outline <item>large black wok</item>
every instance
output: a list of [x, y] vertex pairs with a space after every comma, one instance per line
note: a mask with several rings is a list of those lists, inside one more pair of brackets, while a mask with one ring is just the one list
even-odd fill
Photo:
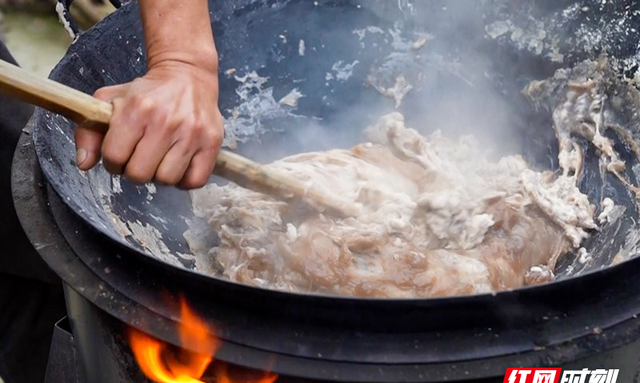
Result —
[[[634, 256], [613, 267], [612, 260], [625, 246], [635, 256], [637, 211], [635, 197], [609, 175], [600, 171], [593, 145], [576, 138], [588, 153], [580, 186], [597, 206], [605, 195], [627, 208], [624, 216], [595, 234], [585, 245], [595, 260], [582, 264], [574, 254], [565, 258], [554, 283], [496, 294], [421, 300], [365, 299], [289, 293], [251, 287], [200, 273], [182, 238], [186, 219], [192, 217], [188, 194], [174, 189], [139, 187], [111, 177], [99, 167], [86, 175], [77, 171], [74, 161], [73, 125], [65, 119], [39, 109], [30, 123], [39, 162], [49, 187], [37, 171], [32, 180], [31, 147], [24, 136], [17, 155], [14, 189], [21, 220], [37, 249], [67, 286], [68, 307], [79, 355], [96, 381], [126, 380], [113, 365], [133, 369], [123, 356], [129, 352], [120, 332], [129, 325], [177, 346], [182, 344], [174, 329], [181, 320], [174, 303], [181, 294], [215, 330], [223, 344], [215, 358], [247, 367], [266, 368], [293, 376], [345, 382], [456, 381], [503, 376], [506, 366], [558, 366], [609, 350], [636, 355], [619, 347], [638, 338], [640, 260]], [[412, 1], [291, 1], [233, 0], [209, 2], [221, 61], [221, 108], [228, 119], [237, 107], [241, 118], [227, 123], [227, 144], [234, 135], [243, 140], [236, 149], [254, 160], [267, 161], [295, 152], [347, 146], [360, 140], [360, 130], [383, 113], [394, 110], [394, 103], [365, 84], [372, 65], [389, 77], [403, 71], [415, 87], [398, 109], [407, 116], [409, 125], [427, 132], [438, 128], [453, 135], [468, 131], [491, 144], [490, 136], [500, 136], [499, 153], [523, 153], [530, 162], [543, 169], [557, 169], [557, 152], [549, 105], [534, 107], [522, 96], [521, 89], [532, 80], [546, 78], [604, 52], [621, 59], [610, 75], [614, 83], [637, 76], [639, 3], [632, 1]], [[143, 74], [146, 66], [137, 6], [132, 2], [78, 38], [50, 77], [89, 93], [101, 86], [127, 81]], [[638, 137], [638, 92], [613, 86], [604, 105], [608, 120], [624, 127], [633, 137]], [[225, 73], [232, 68], [240, 78], [253, 71], [269, 80], [245, 99], [241, 82]], [[297, 87], [304, 96], [294, 110], [275, 107], [273, 103]], [[137, 222], [155, 227], [163, 236], [126, 235]], [[637, 162], [633, 149], [612, 135], [631, 170]], [[418, 41], [414, 29], [434, 36], [416, 53], [404, 43]], [[597, 366], [616, 369], [621, 361], [607, 354]], [[346, 77], [345, 65], [357, 61], [349, 78], [337, 82], [334, 67]], [[118, 336], [100, 329], [105, 322], [114, 323]], [[549, 89], [553, 96], [562, 97], [563, 89]], [[627, 171], [626, 177], [636, 184], [634, 171]], [[597, 365], [580, 361], [576, 369]], [[300, 39], [305, 41], [304, 55], [300, 55]], [[635, 371], [621, 370], [629, 378]]]
[[[227, 121], [225, 144], [254, 160], [265, 162], [298, 152], [351, 146], [361, 140], [360, 131], [384, 113], [396, 110], [394, 101], [381, 95], [366, 81], [371, 69], [376, 67], [384, 85], [390, 86], [396, 75], [404, 73], [414, 86], [398, 109], [407, 117], [408, 125], [427, 133], [438, 128], [449, 134], [472, 133], [489, 144], [496, 135], [503, 138], [498, 146], [500, 154], [522, 153], [539, 168], [556, 168], [557, 144], [551, 126], [551, 110], [533, 109], [520, 92], [531, 80], [551, 77], [558, 68], [568, 67], [604, 52], [624, 60], [619, 75], [633, 77], [637, 68], [632, 59], [638, 52], [638, 26], [637, 2], [563, 1], [376, 1], [236, 0], [210, 2], [212, 23], [220, 58], [220, 107]], [[37, 155], [46, 178], [63, 201], [91, 227], [155, 266], [213, 288], [232, 283], [200, 272], [183, 238], [187, 219], [193, 218], [188, 193], [174, 188], [134, 185], [108, 174], [101, 166], [85, 174], [76, 169], [72, 122], [39, 108], [32, 123]], [[135, 2], [126, 5], [95, 27], [81, 34], [52, 73], [50, 78], [89, 93], [103, 86], [127, 82], [145, 73], [146, 65], [139, 11]], [[587, 161], [581, 188], [599, 206], [603, 191], [609, 190], [616, 203], [627, 206], [626, 216], [592, 236], [586, 246], [595, 261], [583, 264], [570, 255], [560, 264], [556, 284], [609, 268], [613, 258], [624, 245], [638, 218], [634, 197], [612, 177], [601, 177], [597, 163]], [[295, 107], [278, 104], [279, 100], [296, 88], [304, 95]], [[628, 147], [620, 146], [630, 165], [637, 160]], [[631, 132], [633, 119], [621, 113], [620, 119]], [[425, 36], [427, 43], [418, 49], [410, 45]], [[252, 73], [265, 80], [252, 80]], [[240, 117], [231, 117], [235, 108]]]

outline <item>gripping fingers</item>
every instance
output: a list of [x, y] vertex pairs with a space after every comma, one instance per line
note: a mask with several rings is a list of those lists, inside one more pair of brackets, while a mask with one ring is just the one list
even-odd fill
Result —
[[137, 144], [142, 139], [148, 118], [140, 113], [136, 113], [129, 105], [124, 105], [123, 99], [120, 98], [113, 100], [114, 111], [109, 130], [105, 136], [102, 147], [103, 161], [105, 169], [111, 173], [116, 174], [123, 174], [126, 166], [134, 152]]
[[158, 183], [169, 185], [177, 185], [183, 178], [186, 171], [190, 165], [194, 152], [187, 140], [182, 140], [176, 143], [169, 150], [162, 160], [156, 172], [155, 179]]
[[172, 143], [171, 138], [159, 131], [153, 132], [153, 128], [148, 127], [145, 134], [137, 144], [134, 151], [125, 167], [124, 174], [125, 178], [133, 182], [140, 183], [146, 183], [152, 181], [157, 170], [162, 161], [165, 154], [170, 150]]
[[178, 183], [178, 187], [182, 189], [197, 189], [205, 186], [214, 168], [215, 164], [214, 162], [218, 151], [210, 150], [201, 150], [196, 153], [191, 160], [190, 164], [186, 171], [182, 180]]

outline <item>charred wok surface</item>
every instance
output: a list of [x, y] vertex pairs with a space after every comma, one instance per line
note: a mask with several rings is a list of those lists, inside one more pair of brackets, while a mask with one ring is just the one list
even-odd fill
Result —
[[539, 113], [548, 113], [552, 115], [553, 125], [559, 145], [559, 172], [566, 174], [577, 173], [580, 179], [579, 187], [597, 207], [599, 229], [583, 244], [585, 251], [565, 259], [559, 264], [557, 273], [567, 277], [585, 270], [594, 270], [619, 263], [637, 254], [640, 235], [637, 227], [638, 215], [638, 188], [639, 152], [638, 147], [639, 129], [640, 95], [633, 79], [626, 78], [619, 73], [620, 61], [602, 56], [599, 60], [588, 60], [580, 63], [573, 68], [558, 70], [553, 77], [542, 81], [532, 81], [523, 92]]

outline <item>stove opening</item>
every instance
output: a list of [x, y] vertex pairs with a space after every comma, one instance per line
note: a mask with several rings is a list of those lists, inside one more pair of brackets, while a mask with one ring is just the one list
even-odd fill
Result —
[[[273, 383], [278, 379], [278, 375], [268, 371], [257, 371], [234, 367], [214, 360], [214, 355], [220, 344], [219, 339], [214, 335], [216, 330], [211, 328], [195, 314], [184, 298], [180, 298], [180, 310], [181, 322], [178, 331], [182, 347], [177, 347], [162, 341], [136, 329], [130, 327], [129, 334], [129, 341], [135, 358], [142, 372], [151, 380], [158, 383]], [[191, 351], [195, 345], [199, 349], [209, 350], [205, 353], [199, 353]]]

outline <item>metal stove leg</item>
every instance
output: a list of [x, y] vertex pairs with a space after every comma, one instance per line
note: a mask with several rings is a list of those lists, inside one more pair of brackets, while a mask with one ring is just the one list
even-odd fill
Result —
[[45, 383], [68, 383], [79, 382], [76, 357], [76, 352], [73, 335], [71, 334], [68, 320], [65, 316], [65, 318], [56, 323], [51, 343], [50, 354], [45, 377]]
[[135, 382], [140, 383], [149, 382], [142, 374], [133, 356], [126, 339], [123, 335], [123, 324], [102, 311], [66, 284], [64, 288], [69, 321], [73, 335], [77, 358], [78, 373], [81, 382], [92, 383], [130, 383]]

